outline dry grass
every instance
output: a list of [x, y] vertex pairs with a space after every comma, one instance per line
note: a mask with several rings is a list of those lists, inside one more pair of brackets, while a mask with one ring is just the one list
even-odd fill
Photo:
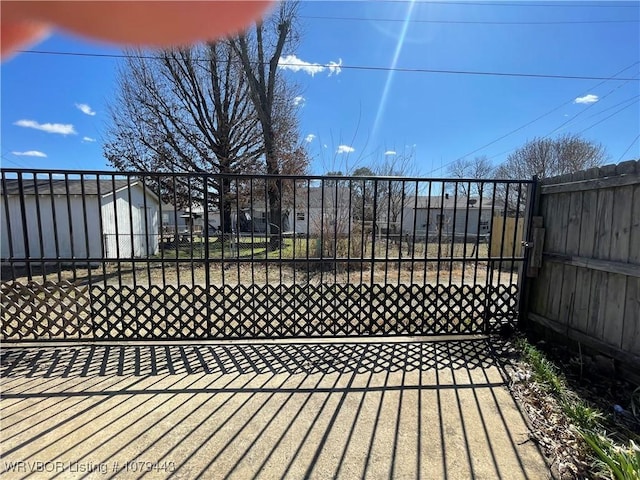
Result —
[[[376, 239], [374, 256], [372, 243], [366, 243], [362, 252], [362, 245], [353, 240], [341, 238], [324, 245], [313, 239], [286, 239], [283, 249], [267, 252], [266, 242], [244, 238], [240, 250], [227, 250], [221, 260], [221, 244], [212, 245], [209, 260], [205, 263], [203, 249], [195, 244], [187, 249], [167, 250], [158, 258], [128, 262], [106, 262], [95, 265], [91, 269], [78, 263], [77, 268], [49, 266], [43, 271], [36, 263], [32, 264], [32, 276], [34, 280], [44, 282], [70, 281], [75, 284], [130, 285], [206, 285], [207, 281], [214, 285], [232, 284], [312, 283], [455, 284], [513, 284], [517, 282], [517, 262], [504, 263], [502, 270], [495, 268], [491, 271], [487, 262], [474, 259], [486, 257], [488, 246], [482, 243], [475, 251], [473, 244], [401, 243]], [[26, 269], [3, 267], [2, 280], [25, 282], [29, 280]], [[453, 258], [466, 258], [466, 261], [453, 261]]]
[[[211, 285], [260, 284], [280, 283], [287, 284], [351, 283], [356, 284], [419, 284], [485, 285], [490, 281], [493, 285], [518, 283], [517, 272], [493, 270], [488, 270], [486, 262], [468, 264], [463, 268], [462, 262], [440, 262], [438, 271], [438, 262], [429, 263], [400, 261], [376, 264], [373, 268], [371, 262], [358, 262], [347, 268], [346, 262], [323, 261], [309, 263], [299, 262], [294, 269], [292, 263], [245, 263], [233, 261], [225, 262], [223, 267], [220, 262], [209, 263], [208, 270], [203, 262], [183, 263], [169, 262], [106, 264], [92, 269], [82, 268], [57, 270], [53, 269], [47, 272], [33, 271], [33, 280], [40, 283], [66, 281], [76, 284], [115, 285], [206, 285], [207, 276]], [[25, 283], [29, 280], [25, 271], [15, 276], [16, 281]]]

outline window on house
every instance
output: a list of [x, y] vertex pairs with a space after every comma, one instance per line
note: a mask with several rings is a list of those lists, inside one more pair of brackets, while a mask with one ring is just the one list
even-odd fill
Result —
[[306, 217], [305, 212], [297, 212], [296, 215], [296, 220], [299, 221], [305, 221]]

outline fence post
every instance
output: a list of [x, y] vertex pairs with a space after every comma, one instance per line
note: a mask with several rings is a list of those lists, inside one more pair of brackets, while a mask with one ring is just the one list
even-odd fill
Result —
[[[207, 332], [206, 337], [210, 338], [212, 334], [211, 303], [210, 259], [209, 230], [209, 214], [208, 177], [205, 173], [203, 176], [203, 182], [204, 190], [203, 194], [204, 219], [204, 256], [205, 278], [206, 324]], [[221, 226], [222, 225], [223, 215], [223, 211], [221, 208], [220, 213]], [[224, 232], [222, 238], [222, 250], [224, 250]], [[176, 227], [176, 234], [177, 232], [177, 225]]]
[[533, 223], [533, 217], [538, 214], [539, 202], [539, 181], [537, 176], [533, 176], [527, 192], [527, 201], [525, 209], [525, 229], [523, 233], [523, 248], [522, 248], [524, 260], [520, 264], [518, 270], [518, 292], [519, 296], [518, 315], [518, 327], [522, 330], [526, 328], [527, 324], [528, 305], [529, 301], [531, 282], [527, 280], [528, 265], [530, 261], [531, 254], [533, 250], [530, 246], [532, 241]]

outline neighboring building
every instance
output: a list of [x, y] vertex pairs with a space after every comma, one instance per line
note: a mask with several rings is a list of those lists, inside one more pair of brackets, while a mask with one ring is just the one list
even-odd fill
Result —
[[[163, 203], [160, 211], [163, 237], [172, 235], [176, 232], [183, 235], [192, 233], [195, 235], [201, 235], [204, 231], [205, 218], [204, 209], [200, 206], [195, 204], [192, 208], [179, 210], [168, 204]], [[210, 234], [217, 231], [220, 225], [220, 213], [216, 210], [212, 210], [207, 213]]]
[[408, 197], [405, 203], [402, 221], [402, 229], [404, 233], [412, 234], [415, 226], [416, 237], [439, 235], [446, 237], [453, 235], [457, 238], [482, 236], [490, 234], [492, 213], [498, 214], [498, 206], [492, 206], [492, 198], [469, 197], [461, 195], [457, 196], [446, 194], [442, 196], [426, 196]]
[[81, 180], [41, 179], [26, 179], [22, 181], [22, 199], [18, 179], [6, 179], [4, 188], [0, 192], [1, 259], [24, 257], [58, 259], [113, 258], [136, 258], [145, 257], [159, 253], [159, 198], [140, 181], [133, 178], [129, 180]]
[[[354, 231], [363, 231], [380, 235], [412, 235], [415, 230], [416, 239], [438, 236], [449, 239], [451, 235], [460, 240], [466, 236], [470, 242], [478, 237], [487, 237], [491, 229], [491, 217], [504, 214], [502, 204], [498, 199], [492, 208], [493, 198], [445, 194], [434, 196], [397, 196], [390, 202], [381, 195], [375, 204], [370, 198], [364, 206], [356, 191], [350, 191], [348, 181], [337, 185], [327, 181], [322, 185], [299, 186], [296, 190], [294, 203], [292, 194], [284, 195], [282, 201], [282, 228], [284, 234], [298, 234], [318, 237], [322, 231], [325, 236], [345, 236]], [[238, 209], [232, 204], [232, 219], [234, 231], [257, 234], [275, 230], [267, 226], [269, 217], [265, 199], [259, 197], [253, 205], [245, 204]]]
[[304, 234], [317, 237], [322, 231], [326, 235], [347, 235], [354, 226], [355, 221], [349, 208], [350, 204], [350, 191], [348, 187], [342, 186], [336, 186], [326, 182], [323, 187], [313, 186], [309, 188], [298, 188], [295, 210], [292, 208], [288, 213], [291, 230], [299, 234]]
[[[319, 186], [303, 187], [297, 187], [295, 194], [295, 203], [292, 198], [284, 198], [282, 208], [282, 226], [283, 234], [289, 234], [319, 236], [321, 231], [324, 231], [324, 235], [346, 235], [350, 232], [349, 188], [325, 183], [323, 188]], [[250, 230], [250, 226], [243, 228], [243, 224], [250, 225], [245, 221], [251, 221], [255, 232], [264, 232], [269, 218], [267, 209], [264, 201], [252, 206], [241, 209], [240, 231]], [[351, 229], [355, 224], [355, 220], [351, 219]]]

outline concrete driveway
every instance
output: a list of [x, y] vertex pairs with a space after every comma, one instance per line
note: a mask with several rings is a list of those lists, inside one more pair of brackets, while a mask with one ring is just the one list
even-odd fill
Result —
[[549, 470], [535, 444], [528, 440], [528, 428], [506, 387], [501, 362], [490, 352], [489, 343], [481, 339], [438, 341], [403, 339], [380, 342], [275, 342], [151, 345], [147, 344], [3, 346], [1, 357], [1, 466], [2, 478], [182, 478], [187, 479], [260, 478], [483, 479], [549, 478]]

